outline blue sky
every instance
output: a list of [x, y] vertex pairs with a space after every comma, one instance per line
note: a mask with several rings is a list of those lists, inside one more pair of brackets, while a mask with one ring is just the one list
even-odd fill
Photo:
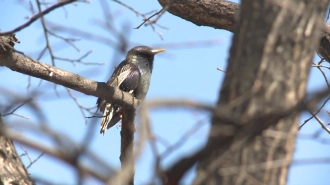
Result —
[[[131, 43], [131, 47], [138, 45], [145, 45], [157, 47], [164, 47], [168, 50], [156, 56], [151, 84], [146, 101], [163, 98], [170, 99], [189, 99], [210, 104], [215, 104], [224, 75], [217, 67], [225, 69], [232, 35], [230, 32], [206, 27], [200, 27], [167, 13], [157, 22], [168, 29], [157, 28], [163, 35], [163, 40], [149, 27], [143, 26], [139, 29], [132, 29], [140, 24], [142, 19], [129, 10], [111, 1], [108, 1], [114, 21], [110, 23], [123, 33], [128, 33], [126, 36]], [[40, 93], [35, 99], [47, 116], [47, 124], [53, 129], [69, 135], [75, 142], [81, 143], [88, 129], [94, 129], [95, 134], [90, 143], [90, 149], [110, 165], [119, 168], [120, 142], [120, 128], [113, 127], [103, 136], [98, 134], [99, 130], [99, 121], [88, 121], [88, 124], [94, 124], [94, 127], [87, 127], [78, 107], [68, 95], [65, 88], [58, 86], [59, 98], [54, 91], [54, 85], [44, 80], [38, 88], [39, 79], [32, 78], [30, 90], [26, 89], [28, 82], [28, 77], [5, 68], [0, 68], [0, 87], [4, 87], [20, 95], [25, 95], [37, 88]], [[166, 140], [167, 144], [173, 144], [196, 123], [200, 122], [202, 128], [190, 137], [183, 146], [163, 161], [162, 165], [166, 167], [184, 155], [193, 153], [205, 143], [209, 127], [209, 114], [193, 110], [175, 109], [166, 109], [150, 110], [152, 128], [156, 135]], [[81, 49], [80, 53], [57, 38], [51, 38], [51, 42], [54, 46], [55, 55], [68, 58], [78, 58], [88, 51], [94, 50], [84, 61], [107, 64], [102, 66], [77, 64], [76, 68], [70, 63], [62, 61], [56, 61], [56, 66], [66, 70], [97, 81], [106, 81], [117, 64], [124, 58], [123, 54], [106, 45], [91, 41], [83, 38], [75, 44]], [[89, 3], [78, 3], [58, 9], [46, 16], [46, 21], [94, 33], [97, 35], [112, 39], [116, 43], [120, 41], [98, 26], [96, 22], [104, 20], [99, 1], [93, 0]], [[51, 157], [45, 155], [28, 170], [32, 176], [50, 180], [55, 183], [72, 184], [76, 182], [74, 171], [65, 164]], [[327, 184], [329, 164], [317, 164], [313, 165], [293, 165], [290, 169], [288, 185]], [[37, 21], [27, 28], [17, 33], [17, 37], [22, 42], [15, 47], [29, 56], [36, 58], [45, 45], [41, 24]], [[0, 19], [1, 31], [8, 31], [27, 21], [24, 17], [31, 16], [29, 9], [15, 1], [7, 0], [2, 0], [0, 8], [2, 15]], [[295, 159], [329, 157], [329, 146], [311, 140], [297, 139]], [[135, 178], [136, 184], [143, 184], [152, 180], [153, 156], [148, 143], [137, 162]], [[161, 9], [156, 0], [145, 0], [143, 4], [139, 1], [123, 1], [143, 13]], [[309, 92], [325, 87], [325, 83], [319, 71], [312, 69], [308, 87]], [[81, 104], [87, 107], [95, 106], [96, 98], [72, 91]], [[313, 134], [321, 128], [313, 119], [298, 134]], [[16, 112], [29, 117], [31, 122], [37, 122], [36, 116], [26, 108], [23, 107]], [[179, 47], [181, 43], [197, 44], [202, 41], [211, 41], [203, 47]], [[31, 133], [27, 133], [22, 130], [28, 136], [41, 142], [51, 145], [51, 141]], [[7, 116], [4, 121], [13, 122], [23, 122], [27, 120], [13, 116]], [[32, 158], [36, 158], [40, 153], [26, 147]], [[191, 172], [185, 177], [184, 184], [189, 183], [195, 174]], [[48, 54], [39, 60], [45, 63], [52, 63]], [[326, 123], [330, 121], [324, 110], [320, 115]], [[166, 151], [164, 145], [158, 144], [158, 148], [160, 152]], [[307, 118], [308, 114], [302, 114], [301, 122]], [[9, 100], [0, 96], [0, 102], [6, 102]], [[324, 131], [321, 137], [330, 139]], [[27, 157], [23, 157], [24, 163], [29, 164]], [[18, 145], [18, 152], [23, 153], [22, 149]], [[88, 181], [87, 185], [97, 183], [92, 181]], [[67, 33], [59, 32], [60, 35], [67, 36]], [[177, 47], [166, 47], [173, 43]], [[80, 38], [72, 34], [70, 37]]]

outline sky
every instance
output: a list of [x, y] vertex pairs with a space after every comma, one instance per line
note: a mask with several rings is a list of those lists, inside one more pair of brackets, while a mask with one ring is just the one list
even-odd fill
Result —
[[[142, 23], [142, 18], [126, 8], [112, 1], [107, 1], [113, 17], [106, 17], [110, 24], [130, 41], [129, 46], [143, 45], [167, 48], [166, 52], [156, 55], [151, 83], [146, 101], [161, 99], [187, 99], [212, 105], [216, 103], [223, 78], [225, 74], [216, 68], [226, 69], [228, 54], [231, 42], [232, 34], [228, 31], [195, 25], [169, 13], [165, 13], [158, 22], [161, 26], [167, 28], [156, 27], [157, 31], [162, 32], [162, 38], [149, 27], [143, 26], [139, 29], [132, 29]], [[87, 125], [78, 107], [68, 94], [66, 89], [60, 86], [56, 86], [59, 96], [54, 92], [54, 84], [34, 78], [31, 79], [31, 87], [27, 89], [29, 78], [25, 75], [14, 72], [1, 66], [0, 71], [0, 89], [5, 88], [12, 92], [11, 97], [0, 97], [0, 103], [7, 103], [18, 95], [28, 95], [38, 88], [39, 94], [34, 98], [47, 117], [47, 124], [52, 129], [68, 135], [74, 141], [81, 144], [87, 131], [92, 128], [95, 133], [90, 141], [90, 149], [110, 165], [116, 168], [120, 168], [120, 129], [116, 126], [107, 131], [104, 136], [99, 134], [99, 120], [88, 120]], [[157, 137], [162, 138], [167, 145], [174, 145], [193, 125], [200, 124], [200, 129], [186, 140], [183, 146], [168, 156], [162, 163], [162, 167], [167, 167], [184, 155], [190, 154], [197, 150], [205, 144], [209, 127], [209, 113], [188, 109], [163, 108], [150, 111], [151, 127]], [[96, 81], [107, 81], [115, 66], [124, 59], [123, 53], [114, 49], [111, 45], [92, 41], [91, 37], [83, 38], [75, 43], [80, 48], [79, 52], [59, 39], [51, 37], [50, 41], [52, 45], [56, 56], [76, 59], [88, 52], [92, 51], [84, 61], [94, 63], [104, 63], [104, 65], [86, 65], [77, 63], [75, 67], [71, 62], [56, 61], [57, 67]], [[122, 42], [110, 33], [99, 26], [104, 17], [99, 0], [91, 0], [90, 3], [76, 3], [56, 10], [45, 16], [46, 22], [55, 25], [61, 25], [93, 33], [98, 36], [111, 39], [115, 43]], [[76, 184], [76, 174], [68, 165], [45, 154], [29, 168], [29, 172], [33, 177], [47, 179], [56, 184]], [[303, 127], [299, 134], [295, 148], [294, 160], [325, 158], [329, 156], [329, 146], [313, 140], [302, 137], [314, 134], [321, 129], [316, 121], [312, 120]], [[288, 185], [328, 184], [328, 173], [330, 165], [325, 163], [292, 165], [289, 174]], [[0, 27], [1, 31], [8, 31], [26, 22], [28, 17], [32, 15], [27, 1], [1, 0], [0, 13]], [[38, 21], [16, 34], [21, 43], [14, 47], [22, 52], [36, 59], [45, 46], [45, 42], [40, 21]], [[154, 156], [148, 143], [136, 163], [135, 184], [144, 184], [152, 180], [153, 174]], [[160, 9], [161, 7], [156, 0], [146, 0], [142, 1], [123, 1], [140, 12], [144, 13]], [[37, 117], [26, 107], [21, 107], [16, 114], [27, 116], [29, 120], [11, 115], [4, 118], [7, 123], [38, 122]], [[318, 70], [312, 69], [310, 75], [307, 91], [312, 92], [325, 87], [325, 83], [321, 74]], [[96, 97], [88, 96], [72, 90], [71, 92], [84, 107], [95, 107]], [[32, 139], [52, 146], [52, 142], [48, 139], [30, 132], [26, 133], [22, 127], [21, 132]], [[32, 159], [37, 158], [41, 153], [32, 149], [16, 144], [19, 155], [27, 150]], [[190, 170], [181, 184], [189, 184], [195, 175], [194, 171]], [[80, 38], [77, 32], [70, 33], [54, 30], [60, 35], [72, 38]], [[52, 64], [48, 53], [39, 60], [45, 63]], [[329, 122], [325, 107], [320, 116], [325, 122]], [[167, 148], [159, 142], [157, 146], [160, 152], [164, 152]], [[301, 122], [308, 118], [309, 114], [303, 113], [301, 117]], [[320, 132], [320, 137], [329, 139], [328, 135], [324, 132]], [[28, 157], [22, 156], [23, 162], [29, 164]], [[85, 184], [98, 184], [91, 180]], [[315, 56], [314, 61], [320, 60]], [[139, 134], [134, 134], [137, 139]]]

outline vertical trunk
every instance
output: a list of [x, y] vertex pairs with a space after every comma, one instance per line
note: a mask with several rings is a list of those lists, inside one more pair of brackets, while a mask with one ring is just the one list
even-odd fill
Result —
[[[245, 145], [234, 149], [231, 142], [225, 148], [223, 139], [230, 141], [242, 137], [236, 133], [244, 134], [244, 128], [249, 124], [256, 128], [264, 128], [291, 136], [296, 134], [300, 115], [295, 113], [281, 119], [265, 118], [259, 121], [245, 122], [271, 113], [290, 109], [302, 101], [305, 94], [305, 89], [312, 58], [318, 46], [323, 25], [323, 19], [327, 5], [327, 0], [279, 0], [275, 1], [263, 0], [243, 0], [241, 6], [240, 15], [235, 29], [226, 76], [222, 86], [217, 107], [230, 109], [240, 122], [235, 125], [217, 119], [217, 115], [213, 115], [212, 126], [209, 142], [217, 146], [211, 157], [199, 162], [198, 176], [195, 180], [195, 184], [213, 184], [230, 185], [235, 184], [254, 185], [258, 184], [277, 185], [287, 184], [288, 166], [294, 151], [295, 137], [271, 137], [264, 132]], [[274, 166], [268, 162], [276, 160], [283, 160], [281, 165]], [[219, 134], [224, 136], [219, 138]], [[255, 168], [251, 169], [253, 164]]]
[[[18, 155], [14, 146], [12, 140], [9, 139], [1, 135], [1, 132], [0, 135], [0, 184], [3, 185], [17, 184], [22, 185], [31, 185], [35, 183], [30, 179], [30, 178], [21, 160], [19, 155]], [[4, 129], [3, 128], [3, 125], [1, 115], [0, 116], [0, 130]]]
[[128, 170], [124, 173], [127, 173], [127, 176], [121, 180], [126, 182], [121, 182], [121, 184], [125, 184], [134, 185], [134, 173], [135, 175], [134, 158], [133, 151], [134, 139], [135, 125], [134, 120], [136, 112], [137, 111], [133, 108], [126, 108], [128, 109], [124, 109], [123, 114], [122, 122], [121, 139], [121, 153], [120, 157], [121, 165], [123, 171]]

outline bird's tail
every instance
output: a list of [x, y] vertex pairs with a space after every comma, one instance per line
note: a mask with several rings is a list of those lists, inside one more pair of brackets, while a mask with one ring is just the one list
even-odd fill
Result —
[[107, 103], [105, 107], [103, 113], [104, 111], [103, 116], [101, 122], [101, 128], [100, 133], [104, 135], [104, 134], [108, 128], [109, 128], [114, 125], [109, 125], [109, 123], [111, 120], [113, 116], [114, 112], [114, 107], [110, 104]]

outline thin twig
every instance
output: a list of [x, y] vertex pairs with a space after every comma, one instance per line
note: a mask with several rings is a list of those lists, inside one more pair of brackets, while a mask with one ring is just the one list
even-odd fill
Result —
[[80, 63], [86, 65], [104, 65], [105, 63], [106, 62], [101, 63], [87, 62], [81, 61], [85, 58], [94, 51], [92, 50], [89, 51], [79, 58], [77, 59], [72, 59], [59, 57], [55, 56], [55, 59], [65, 61], [71, 62], [75, 67], [78, 66], [74, 63]]
[[150, 22], [150, 19], [159, 14], [163, 9], [161, 9], [161, 10], [146, 18], [144, 20], [140, 25], [134, 28], [134, 29], [138, 29], [147, 22]]
[[49, 30], [48, 29], [48, 33], [53, 36], [59, 39], [61, 39], [71, 46], [79, 52], [80, 52], [80, 50], [77, 46], [73, 44], [73, 42], [81, 40], [79, 39], [65, 38], [54, 33]]
[[158, 14], [156, 13], [148, 18], [145, 14], [141, 13], [130, 6], [118, 0], [111, 0], [127, 8], [132, 11], [138, 16], [144, 17], [143, 18], [143, 22], [144, 20], [143, 24], [142, 24], [135, 28], [136, 29], [138, 29], [146, 22], [151, 24], [147, 24], [151, 26], [152, 30], [160, 36], [161, 40], [163, 40], [162, 33], [156, 30], [156, 29], [153, 24], [155, 24], [150, 21], [151, 20], [149, 19]]
[[[312, 116], [309, 118], [305, 120], [303, 124], [299, 126], [299, 130], [308, 122], [314, 117], [319, 123], [323, 129], [327, 131], [330, 135], [330, 130], [317, 116], [317, 115], [330, 99], [330, 97], [328, 97], [323, 103], [317, 111], [314, 114], [312, 110], [308, 110]], [[313, 61], [312, 67], [313, 66], [317, 67], [323, 76], [327, 85], [327, 86], [330, 91], [330, 85], [327, 78], [325, 73], [324, 72], [321, 68], [321, 63], [326, 60], [323, 59], [323, 57], [318, 64], [317, 66]]]
[[[45, 20], [43, 15], [41, 15], [41, 21], [44, 33], [45, 40], [46, 42], [46, 46], [48, 50], [51, 57], [52, 65], [55, 66], [55, 60], [51, 45], [50, 44], [50, 43], [48, 35], [48, 30], [46, 25]], [[40, 14], [42, 11], [41, 6], [39, 0], [36, 0], [36, 3]]]
[[36, 159], [30, 162], [30, 164], [25, 168], [28, 169], [37, 161], [46, 153], [42, 152]]
[[33, 99], [34, 98], [30, 98], [26, 100], [25, 101], [15, 108], [10, 112], [5, 114], [2, 114], [3, 118], [4, 116], [13, 115], [27, 119], [29, 119], [29, 117], [23, 116], [15, 113], [15, 111], [19, 109], [19, 108], [32, 101]]
[[78, 0], [63, 0], [56, 4], [45, 10], [40, 12], [32, 17], [29, 21], [22, 25], [10, 31], [4, 32], [0, 32], [0, 36], [5, 35], [9, 35], [17, 32], [22, 30], [23, 29], [27, 27], [40, 18], [54, 10], [58, 8], [74, 2]]
[[[328, 97], [323, 103], [318, 110], [314, 113], [310, 110], [309, 111], [312, 116], [305, 120], [303, 124], [299, 126], [299, 130], [301, 130], [303, 126], [313, 118], [315, 117], [315, 119], [317, 115], [326, 104], [330, 99], [330, 97]], [[318, 122], [321, 124], [322, 128], [326, 128], [326, 132], [327, 130], [328, 134], [330, 130], [325, 126], [321, 120], [317, 118], [317, 120], [319, 120], [322, 122]]]
[[93, 114], [92, 109], [94, 108], [87, 108], [81, 105], [77, 99], [73, 94], [69, 88], [66, 88], [67, 92], [69, 95], [74, 101], [76, 105], [77, 105], [85, 120], [85, 123], [87, 123], [87, 116], [86, 116], [84, 111], [86, 111], [90, 113], [91, 114]]

